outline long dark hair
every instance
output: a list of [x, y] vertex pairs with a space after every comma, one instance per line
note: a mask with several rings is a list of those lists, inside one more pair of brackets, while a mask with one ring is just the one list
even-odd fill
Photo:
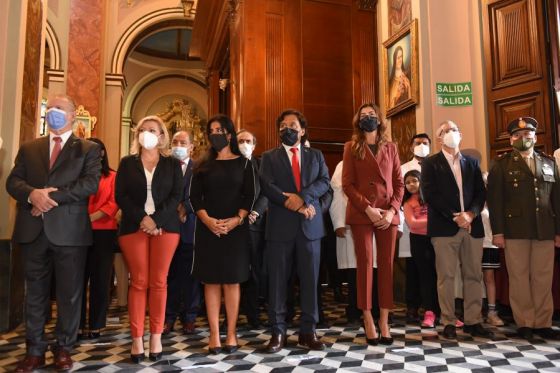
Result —
[[[210, 135], [211, 125], [215, 122], [219, 123], [221, 128], [225, 131], [225, 135], [230, 134], [229, 146], [232, 153], [240, 156], [242, 155], [239, 149], [236, 133], [235, 127], [233, 121], [227, 116], [223, 114], [218, 114], [210, 118], [207, 122], [206, 129], [206, 133], [207, 137]], [[197, 163], [193, 171], [196, 172], [201, 172], [205, 170], [209, 162], [216, 159], [218, 154], [212, 147], [213, 146], [208, 146], [205, 152]]]
[[378, 106], [372, 103], [364, 103], [359, 108], [353, 117], [352, 126], [353, 127], [352, 144], [351, 149], [355, 158], [362, 160], [365, 158], [367, 143], [364, 131], [359, 126], [361, 110], [368, 107], [374, 108], [379, 121], [376, 140], [378, 147], [380, 147], [389, 141], [386, 134], [387, 126], [383, 116]]
[[408, 190], [406, 187], [406, 179], [409, 177], [413, 177], [418, 179], [420, 186], [419, 190], [418, 191], [418, 198], [420, 205], [424, 205], [424, 200], [421, 187], [421, 172], [417, 170], [410, 170], [405, 174], [403, 179], [405, 184], [403, 200], [403, 205], [408, 199], [412, 197], [412, 195]]
[[102, 167], [101, 172], [103, 176], [107, 177], [110, 173], [111, 169], [109, 165], [107, 153], [106, 148], [104, 144], [100, 139], [91, 137], [91, 138], [86, 139], [88, 140], [96, 143], [100, 145], [102, 153], [102, 157], [101, 161]]

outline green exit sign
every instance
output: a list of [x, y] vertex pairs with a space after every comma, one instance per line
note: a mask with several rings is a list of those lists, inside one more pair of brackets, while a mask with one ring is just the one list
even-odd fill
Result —
[[471, 82], [466, 82], [462, 83], [436, 83], [436, 101], [437, 105], [444, 106], [472, 106], [472, 86]]

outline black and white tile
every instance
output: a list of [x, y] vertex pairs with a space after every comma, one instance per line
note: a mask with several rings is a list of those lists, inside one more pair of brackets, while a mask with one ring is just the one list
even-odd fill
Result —
[[[197, 320], [197, 334], [185, 336], [178, 329], [163, 339], [164, 359], [156, 363], [133, 364], [129, 359], [130, 341], [127, 313], [111, 309], [108, 327], [99, 339], [79, 342], [73, 354], [74, 371], [121, 372], [156, 372], [160, 371], [199, 372], [251, 371], [256, 372], [368, 372], [381, 371], [402, 372], [406, 371], [425, 372], [560, 372], [560, 342], [548, 341], [532, 344], [517, 338], [512, 327], [493, 328], [497, 337], [493, 340], [475, 338], [459, 332], [457, 341], [446, 340], [441, 336], [442, 326], [435, 329], [421, 329], [418, 325], [406, 324], [403, 312], [395, 312], [391, 331], [395, 339], [393, 346], [366, 346], [362, 328], [345, 326], [344, 305], [334, 303], [331, 296], [325, 311], [330, 328], [318, 330], [318, 334], [327, 345], [327, 349], [323, 351], [308, 351], [297, 346], [297, 328], [289, 329], [288, 347], [275, 354], [265, 354], [260, 350], [270, 337], [267, 329], [248, 330], [242, 316], [239, 327], [239, 350], [232, 354], [209, 355], [207, 349], [208, 329], [203, 318]], [[0, 336], [0, 372], [11, 371], [25, 353], [25, 329], [21, 326], [14, 331]], [[52, 370], [52, 356], [49, 351], [45, 371]], [[51, 338], [54, 327], [52, 323], [46, 328]]]

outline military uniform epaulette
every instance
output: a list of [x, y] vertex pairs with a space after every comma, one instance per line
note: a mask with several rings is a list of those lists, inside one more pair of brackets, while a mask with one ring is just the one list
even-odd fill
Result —
[[497, 160], [499, 160], [506, 159], [508, 155], [509, 156], [512, 152], [513, 151], [509, 151], [502, 153], [497, 156]]
[[555, 158], [553, 156], [540, 151], [535, 151], [536, 154], [549, 159], [553, 161], [555, 161]]

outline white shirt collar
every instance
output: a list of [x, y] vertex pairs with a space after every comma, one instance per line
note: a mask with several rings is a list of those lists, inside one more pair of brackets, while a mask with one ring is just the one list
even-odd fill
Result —
[[51, 132], [49, 132], [49, 139], [51, 143], [53, 142], [53, 138], [59, 136], [57, 137], [61, 137], [62, 141], [61, 142], [61, 146], [62, 148], [72, 134], [72, 130], [68, 130], [62, 134], [58, 135]]

